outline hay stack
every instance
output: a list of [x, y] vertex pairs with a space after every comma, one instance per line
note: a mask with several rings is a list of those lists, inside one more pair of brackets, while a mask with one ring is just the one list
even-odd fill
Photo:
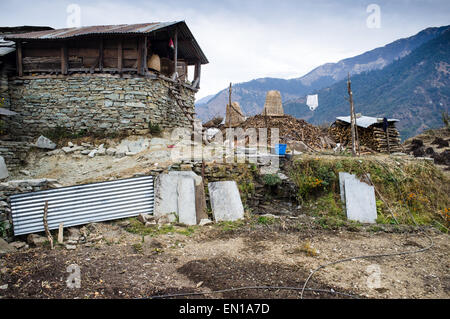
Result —
[[238, 102], [232, 102], [232, 105], [227, 104], [225, 126], [228, 127], [236, 127], [238, 126], [245, 121], [245, 118]]
[[272, 90], [267, 92], [266, 99], [262, 115], [269, 116], [284, 116], [284, 111], [283, 111], [281, 95], [279, 91]]

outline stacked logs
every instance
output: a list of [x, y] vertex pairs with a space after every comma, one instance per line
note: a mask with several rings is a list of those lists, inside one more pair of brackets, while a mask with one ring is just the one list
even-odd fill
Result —
[[[369, 128], [358, 127], [358, 137], [360, 145], [377, 152], [388, 152], [388, 144], [387, 135], [389, 135], [389, 148], [390, 152], [402, 152], [400, 135], [393, 122], [388, 124], [388, 134], [384, 131], [381, 124], [374, 124], [368, 127]], [[337, 143], [341, 143], [342, 146], [351, 146], [352, 142], [350, 124], [336, 120], [329, 129], [329, 133]]]

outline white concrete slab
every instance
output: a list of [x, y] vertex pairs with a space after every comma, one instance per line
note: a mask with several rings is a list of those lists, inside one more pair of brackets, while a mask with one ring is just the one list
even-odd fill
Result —
[[363, 223], [375, 223], [377, 218], [377, 214], [374, 187], [367, 184], [356, 179], [348, 178], [344, 182], [347, 215], [347, 219], [357, 221]]
[[244, 217], [244, 211], [242, 203], [237, 185], [235, 181], [223, 181], [221, 182], [212, 182], [208, 184], [211, 205], [215, 221], [235, 221]]
[[178, 212], [179, 222], [188, 225], [197, 225], [195, 198], [195, 186], [193, 177], [184, 176], [180, 176], [178, 183], [177, 189], [178, 195]]
[[9, 177], [9, 173], [4, 159], [1, 155], [0, 157], [0, 180]]

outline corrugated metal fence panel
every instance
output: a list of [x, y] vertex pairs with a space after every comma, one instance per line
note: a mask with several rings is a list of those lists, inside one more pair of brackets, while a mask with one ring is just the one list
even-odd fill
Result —
[[48, 223], [49, 229], [57, 229], [62, 221], [65, 227], [80, 225], [92, 222], [98, 222], [136, 216], [142, 213], [153, 213], [154, 200], [153, 177], [147, 176], [134, 178], [66, 187], [56, 189], [12, 195], [10, 199], [14, 232], [15, 235], [19, 235], [44, 231], [43, 216], [45, 202], [48, 201]]

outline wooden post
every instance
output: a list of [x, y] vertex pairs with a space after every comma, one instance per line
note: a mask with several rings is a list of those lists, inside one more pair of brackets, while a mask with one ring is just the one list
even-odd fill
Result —
[[348, 90], [350, 106], [351, 127], [352, 145], [352, 156], [355, 156], [356, 154], [355, 135], [356, 124], [356, 120], [354, 114], [354, 110], [352, 93], [351, 88], [351, 83], [349, 73], [348, 75], [348, 80], [347, 84], [348, 86]]
[[102, 72], [103, 72], [104, 60], [104, 43], [103, 39], [100, 40], [99, 49], [99, 71]]
[[178, 30], [176, 27], [175, 31], [174, 40], [174, 47], [175, 45], [174, 52], [174, 75], [175, 79], [177, 78], [177, 74], [178, 60]]
[[65, 75], [67, 75], [68, 67], [68, 56], [67, 43], [64, 42], [62, 47], [61, 48], [61, 73]]
[[44, 210], [43, 221], [45, 233], [46, 233], [48, 240], [50, 244], [51, 249], [54, 249], [53, 240], [53, 238], [49, 230], [47, 217], [48, 215], [48, 201], [45, 202]]
[[[227, 107], [229, 116], [228, 123], [229, 121], [228, 125], [230, 129], [231, 127], [231, 121], [232, 117], [231, 110], [232, 97], [231, 99], [232, 91], [232, 83], [230, 83], [229, 88], [229, 106]], [[227, 115], [228, 114], [224, 115], [227, 116]]]
[[16, 42], [16, 62], [18, 74], [19, 76], [23, 76], [23, 71], [22, 54], [22, 44], [19, 40], [19, 42]]
[[148, 54], [147, 41], [148, 41], [147, 37], [144, 37], [143, 42], [143, 57], [142, 66], [142, 73], [143, 75], [147, 74], [147, 69], [148, 71], [147, 64], [147, 58]]
[[143, 63], [142, 64], [143, 58], [143, 50], [142, 45], [143, 43], [142, 38], [139, 38], [138, 41], [138, 49], [137, 64], [137, 68], [138, 74], [142, 75]]
[[201, 62], [199, 61], [195, 64], [194, 79], [193, 86], [194, 88], [198, 88], [200, 87], [201, 71]]
[[57, 237], [58, 243], [63, 244], [64, 240], [63, 232], [64, 230], [63, 222], [62, 221], [59, 225], [58, 234], [58, 239]]
[[122, 74], [123, 62], [123, 48], [122, 39], [120, 39], [118, 43], [118, 50], [117, 54], [118, 54], [117, 62], [119, 74]]

